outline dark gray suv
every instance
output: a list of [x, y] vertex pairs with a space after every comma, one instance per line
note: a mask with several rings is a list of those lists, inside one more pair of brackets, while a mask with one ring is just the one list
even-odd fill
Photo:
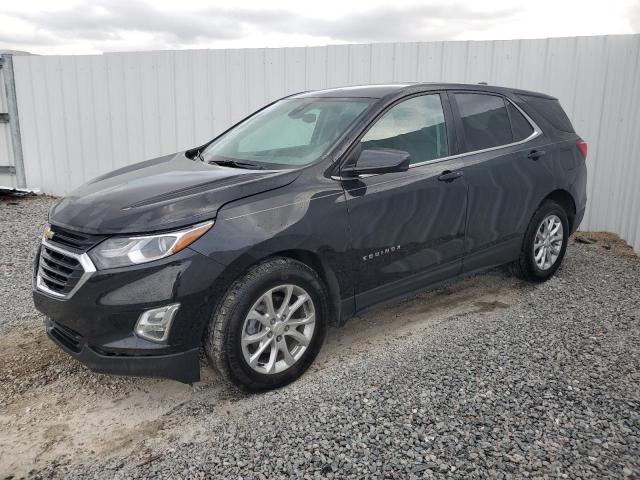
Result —
[[252, 390], [280, 387], [301, 375], [319, 353], [328, 325], [339, 326], [356, 313], [376, 304], [411, 294], [452, 278], [509, 263], [520, 278], [539, 283], [551, 277], [562, 263], [569, 235], [579, 226], [586, 206], [586, 144], [575, 132], [557, 99], [540, 93], [480, 85], [446, 84], [400, 84], [352, 87], [297, 94], [269, 104], [201, 147], [122, 168], [88, 182], [52, 206], [34, 271], [34, 301], [46, 318], [47, 333], [59, 346], [97, 372], [168, 377], [185, 382], [198, 381], [201, 347], [216, 370], [237, 384]]

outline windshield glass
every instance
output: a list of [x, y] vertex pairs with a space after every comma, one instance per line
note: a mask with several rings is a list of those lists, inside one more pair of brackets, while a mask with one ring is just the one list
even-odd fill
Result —
[[240, 165], [246, 168], [254, 165], [258, 168], [277, 169], [295, 168], [309, 164], [319, 159], [332, 145], [336, 140], [370, 104], [371, 99], [348, 98], [344, 99], [318, 98], [287, 99], [276, 103], [249, 118], [211, 143], [202, 153], [202, 161], [214, 163], [216, 162]]

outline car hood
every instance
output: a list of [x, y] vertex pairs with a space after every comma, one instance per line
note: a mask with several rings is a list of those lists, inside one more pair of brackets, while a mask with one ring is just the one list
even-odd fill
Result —
[[128, 166], [99, 177], [79, 187], [54, 205], [51, 209], [49, 219], [52, 224], [87, 233], [112, 234], [149, 232], [175, 228], [214, 218], [219, 208], [228, 202], [285, 186], [291, 183], [299, 174], [294, 171], [265, 171], [226, 167], [191, 160], [183, 153], [162, 157]]

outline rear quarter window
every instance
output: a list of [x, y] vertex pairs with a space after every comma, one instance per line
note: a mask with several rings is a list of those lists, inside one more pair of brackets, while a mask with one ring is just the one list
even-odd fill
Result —
[[507, 107], [511, 121], [511, 123], [513, 134], [513, 141], [519, 141], [527, 138], [534, 133], [533, 128], [529, 122], [521, 113], [511, 102], [507, 101]]
[[557, 99], [544, 98], [525, 95], [520, 95], [520, 98], [539, 115], [543, 117], [550, 124], [557, 129], [565, 132], [576, 133], [568, 117]]

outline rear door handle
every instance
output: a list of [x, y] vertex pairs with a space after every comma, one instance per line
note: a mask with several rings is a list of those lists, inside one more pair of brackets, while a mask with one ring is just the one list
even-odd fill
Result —
[[527, 158], [534, 160], [536, 160], [545, 155], [545, 150], [532, 150], [527, 156]]
[[451, 182], [463, 176], [463, 171], [458, 170], [456, 171], [445, 170], [442, 173], [438, 178], [439, 181], [447, 182]]

